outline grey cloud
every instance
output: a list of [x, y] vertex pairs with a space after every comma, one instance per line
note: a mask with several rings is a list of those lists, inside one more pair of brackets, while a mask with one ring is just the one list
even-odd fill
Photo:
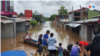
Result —
[[[80, 8], [80, 6], [75, 6], [75, 5], [84, 5], [84, 6], [87, 6], [87, 4], [92, 3], [92, 2], [89, 2], [89, 1], [86, 2], [86, 1], [22, 1], [22, 4], [21, 3], [20, 1], [14, 1], [14, 10], [15, 10], [15, 12], [17, 12], [17, 13], [21, 13], [21, 12], [24, 13], [24, 10], [28, 9], [33, 11], [34, 14], [35, 10], [38, 11], [40, 14], [43, 14], [44, 16], [46, 16], [46, 17], [50, 17], [50, 15], [52, 15], [52, 14], [58, 14], [58, 9], [60, 9], [61, 6], [64, 6], [65, 7], [65, 9], [68, 9], [68, 11], [71, 11], [72, 10], [72, 6], [74, 6], [74, 10], [79, 9]], [[93, 2], [96, 3], [95, 5], [98, 5], [99, 6], [99, 3], [98, 2]], [[24, 8], [23, 5], [26, 7]], [[97, 9], [99, 9], [98, 7]], [[24, 4], [22, 5], [22, 4]]]
[[87, 4], [85, 5], [91, 4], [89, 3], [93, 3], [97, 6], [100, 6], [100, 1], [89, 1], [85, 3]]

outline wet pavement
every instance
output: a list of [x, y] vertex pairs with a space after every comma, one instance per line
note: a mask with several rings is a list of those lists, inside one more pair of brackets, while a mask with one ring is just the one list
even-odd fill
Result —
[[[38, 40], [39, 33], [40, 34], [45, 34], [46, 32], [46, 30], [50, 30], [50, 33], [54, 33], [54, 37], [55, 37], [57, 41], [56, 45], [57, 47], [60, 42], [62, 43], [62, 47], [66, 49], [69, 42], [70, 43], [74, 44], [78, 41], [83, 40], [85, 39], [80, 37], [79, 36], [78, 34], [74, 33], [67, 29], [65, 30], [60, 28], [60, 26], [56, 26], [58, 25], [52, 23], [48, 21], [44, 24], [41, 24], [38, 26], [34, 28], [29, 30], [30, 32], [31, 38], [37, 40]], [[23, 42], [23, 36], [26, 34], [24, 33], [17, 33], [16, 36], [16, 38], [6, 39], [1, 39], [1, 52], [7, 51], [10, 50], [24, 50], [26, 52], [27, 56], [29, 56], [30, 53], [35, 53], [37, 49], [37, 47], [32, 46]], [[84, 41], [90, 42], [92, 41], [86, 40]], [[82, 53], [81, 56], [83, 56]]]

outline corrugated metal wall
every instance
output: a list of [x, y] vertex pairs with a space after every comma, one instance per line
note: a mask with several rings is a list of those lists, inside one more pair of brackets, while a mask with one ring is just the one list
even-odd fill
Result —
[[3, 24], [2, 22], [1, 27], [1, 38], [14, 38], [14, 32], [13, 29], [14, 31], [13, 24], [14, 23]]
[[16, 32], [25, 32], [26, 30], [26, 22], [17, 22], [16, 25]]

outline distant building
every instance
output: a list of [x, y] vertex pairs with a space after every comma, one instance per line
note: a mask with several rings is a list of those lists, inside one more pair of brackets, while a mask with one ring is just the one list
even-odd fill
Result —
[[64, 16], [60, 15], [56, 15], [55, 18], [55, 20], [63, 20], [61, 19], [65, 20], [68, 20], [68, 15], [62, 15]]
[[[74, 21], [84, 20], [88, 19], [92, 19], [92, 17], [99, 15], [100, 15], [100, 11], [96, 10], [90, 10], [87, 8], [83, 7], [80, 9], [74, 10], [73, 13], [73, 19], [72, 16], [72, 12], [73, 11], [69, 12], [69, 17], [71, 17], [71, 20]], [[82, 20], [81, 17], [81, 12], [79, 11], [82, 11]]]
[[1, 9], [0, 13], [1, 11], [1, 16], [5, 16], [9, 17], [13, 16], [11, 17], [15, 16], [14, 17], [18, 15], [16, 14], [18, 13], [14, 12], [14, 4], [13, 3], [15, 2], [11, 1], [7, 1], [4, 0], [0, 1], [1, 3]]

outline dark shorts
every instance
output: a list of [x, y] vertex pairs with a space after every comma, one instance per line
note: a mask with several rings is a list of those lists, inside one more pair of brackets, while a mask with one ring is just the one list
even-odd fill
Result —
[[42, 46], [38, 46], [38, 48], [37, 53], [38, 51], [41, 56], [42, 50]]

